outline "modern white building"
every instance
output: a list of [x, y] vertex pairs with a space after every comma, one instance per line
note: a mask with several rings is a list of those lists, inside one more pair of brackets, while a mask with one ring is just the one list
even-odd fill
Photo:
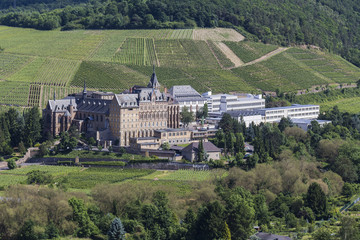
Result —
[[[295, 104], [291, 106], [270, 108], [259, 109], [250, 111], [227, 111], [226, 113], [230, 114], [232, 117], [240, 122], [244, 121], [247, 127], [253, 122], [255, 124], [259, 124], [262, 122], [266, 123], [279, 122], [283, 118], [291, 118], [295, 123], [295, 121], [300, 123], [302, 119], [309, 121], [316, 119], [319, 115], [319, 109], [320, 109], [319, 105], [301, 105]], [[217, 119], [221, 119], [221, 116], [212, 116], [215, 117], [213, 120], [217, 117]]]
[[288, 117], [292, 119], [314, 119], [318, 118], [320, 112], [320, 108], [319, 105], [306, 105], [292, 104], [294, 105], [283, 107], [268, 108], [257, 110], [260, 114], [261, 114], [263, 123], [264, 122], [271, 122], [280, 121], [282, 117], [288, 118]]
[[229, 111], [248, 110], [261, 109], [265, 108], [265, 99], [262, 99], [262, 95], [257, 95], [247, 94], [241, 95], [219, 94], [213, 95], [211, 91], [201, 94], [207, 100], [209, 112], [225, 112]]
[[247, 128], [253, 122], [257, 125], [261, 123], [263, 121], [262, 119], [262, 115], [257, 111], [228, 111], [230, 112], [226, 112], [231, 115], [231, 117], [235, 119], [239, 122], [240, 122], [244, 121]]
[[202, 108], [206, 102], [206, 98], [202, 97], [196, 90], [189, 85], [176, 85], [169, 89], [169, 93], [174, 100], [174, 101], [178, 103], [180, 108], [181, 112], [184, 107], [184, 106], [188, 107], [189, 111], [194, 112], [196, 112]]

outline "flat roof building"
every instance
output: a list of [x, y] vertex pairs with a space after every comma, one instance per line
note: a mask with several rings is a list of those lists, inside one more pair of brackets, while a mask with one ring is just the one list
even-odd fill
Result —
[[208, 104], [208, 112], [222, 112], [242, 110], [247, 110], [260, 109], [265, 108], [265, 99], [262, 99], [261, 95], [244, 94], [242, 95], [219, 94], [214, 95], [210, 92], [203, 93], [202, 95], [206, 100]]

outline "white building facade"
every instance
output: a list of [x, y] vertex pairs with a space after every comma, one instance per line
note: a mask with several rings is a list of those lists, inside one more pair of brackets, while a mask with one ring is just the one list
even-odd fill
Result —
[[225, 112], [229, 111], [248, 110], [262, 109], [265, 108], [265, 99], [262, 99], [262, 95], [251, 95], [253, 94], [240, 95], [220, 94], [212, 95], [211, 91], [203, 94], [202, 95], [206, 100], [208, 104], [208, 108], [209, 112]]

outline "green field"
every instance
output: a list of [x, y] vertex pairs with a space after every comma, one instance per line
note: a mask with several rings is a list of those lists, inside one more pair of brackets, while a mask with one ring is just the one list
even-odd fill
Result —
[[338, 56], [316, 50], [292, 48], [255, 64], [231, 69], [234, 65], [226, 53], [217, 46], [217, 42], [223, 41], [245, 63], [261, 57], [279, 47], [277, 46], [247, 41], [233, 42], [219, 37], [221, 33], [208, 29], [203, 31], [190, 29], [132, 30], [108, 30], [42, 31], [1, 26], [0, 39], [0, 47], [5, 50], [0, 52], [0, 86], [3, 91], [0, 94], [0, 105], [7, 107], [10, 105], [26, 107], [37, 106], [44, 108], [48, 100], [53, 98], [54, 92], [59, 100], [68, 94], [80, 91], [85, 80], [89, 89], [119, 93], [135, 84], [146, 85], [152, 72], [152, 65], [156, 65], [156, 72], [161, 85], [169, 88], [175, 85], [192, 85], [198, 92], [210, 91], [214, 93], [241, 92], [257, 93], [263, 90], [272, 91], [279, 89], [284, 92], [306, 89], [313, 86], [337, 83], [355, 83], [360, 77], [360, 69], [351, 64]]

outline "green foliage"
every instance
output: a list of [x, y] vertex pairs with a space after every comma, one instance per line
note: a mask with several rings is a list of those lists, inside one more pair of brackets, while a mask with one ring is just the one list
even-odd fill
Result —
[[341, 239], [354, 240], [359, 239], [360, 235], [360, 230], [359, 232], [358, 224], [354, 218], [346, 216], [344, 216], [341, 220], [341, 228], [339, 234]]
[[162, 149], [165, 150], [169, 150], [170, 148], [170, 144], [168, 142], [164, 142], [161, 146]]
[[16, 161], [14, 159], [10, 159], [7, 164], [8, 168], [11, 170], [18, 168], [17, 167]]
[[65, 150], [66, 151], [70, 151], [77, 146], [77, 142], [78, 142], [76, 138], [72, 136], [70, 136], [68, 132], [62, 132], [60, 135], [60, 144], [58, 145], [59, 149]]
[[306, 205], [313, 210], [314, 213], [317, 219], [320, 219], [324, 217], [327, 217], [328, 211], [328, 204], [327, 199], [325, 194], [322, 190], [319, 184], [314, 182], [309, 186], [308, 191], [306, 197]]
[[225, 210], [224, 206], [217, 201], [213, 201], [215, 202], [208, 203], [201, 207], [198, 212], [198, 218], [196, 224], [196, 234], [194, 239], [204, 240], [207, 239], [220, 239], [226, 236], [226, 231], [227, 233], [225, 222]]
[[77, 237], [89, 237], [95, 235], [99, 232], [99, 230], [94, 224], [91, 220], [87, 212], [87, 210], [85, 205], [82, 199], [78, 199], [74, 197], [72, 197], [69, 201], [69, 205], [72, 207], [73, 211], [73, 220], [78, 223], [78, 227], [76, 233]]
[[184, 106], [180, 114], [181, 118], [181, 122], [186, 126], [188, 126], [188, 124], [194, 121], [194, 117], [193, 113], [189, 111], [189, 109], [185, 106]]
[[47, 225], [45, 230], [45, 234], [47, 238], [47, 239], [51, 239], [58, 238], [60, 237], [59, 232], [59, 231], [54, 223], [51, 222], [51, 223]]
[[353, 184], [348, 183], [344, 183], [341, 194], [348, 198], [352, 197], [355, 193], [355, 190], [353, 186], [351, 185]]
[[19, 144], [18, 149], [21, 154], [25, 154], [27, 152], [27, 148], [26, 150], [24, 143], [21, 141]]
[[31, 240], [35, 240], [39, 239], [35, 232], [34, 228], [35, 224], [32, 220], [27, 220], [23, 225], [19, 231], [18, 234], [17, 239]]
[[53, 182], [53, 178], [51, 175], [41, 171], [37, 170], [32, 170], [34, 171], [31, 171], [26, 174], [27, 176], [27, 183], [30, 184], [49, 184]]
[[115, 218], [111, 223], [110, 230], [109, 228], [108, 235], [108, 239], [111, 240], [125, 240], [125, 231], [122, 223], [120, 219], [119, 218]]
[[40, 140], [41, 134], [41, 125], [40, 120], [41, 120], [39, 111], [38, 107], [34, 107], [29, 110], [25, 112], [24, 117], [25, 121], [24, 136], [24, 142], [26, 146], [33, 146], [36, 142]]

